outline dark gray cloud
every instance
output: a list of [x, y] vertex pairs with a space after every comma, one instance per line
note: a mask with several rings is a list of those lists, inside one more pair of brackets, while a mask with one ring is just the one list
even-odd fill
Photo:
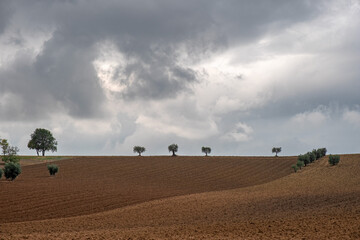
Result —
[[77, 39], [63, 38], [55, 33], [52, 39], [44, 45], [44, 49], [41, 54], [37, 56], [34, 66], [35, 73], [38, 79], [36, 79], [43, 88], [52, 93], [55, 100], [63, 104], [69, 112], [70, 116], [81, 117], [95, 116], [102, 114], [101, 108], [101, 104], [104, 99], [103, 93], [95, 70], [92, 64], [95, 56], [94, 52], [86, 41], [78, 42]]
[[254, 40], [258, 37], [265, 36], [268, 34], [272, 34], [296, 23], [306, 21], [318, 16], [319, 12], [321, 12], [322, 1], [313, 2], [303, 1], [288, 1], [284, 0], [254, 1], [249, 0], [241, 1], [232, 0], [230, 1], [216, 1], [213, 8], [214, 18], [218, 25], [220, 31], [230, 37], [229, 39], [236, 44], [249, 42]]
[[[68, 44], [65, 46], [56, 41], [56, 47], [50, 46], [54, 44], [52, 40], [45, 44], [43, 52], [35, 58], [35, 61], [28, 55], [24, 53], [17, 55], [16, 60], [12, 63], [10, 67], [0, 72], [1, 84], [2, 86], [0, 90], [2, 95], [11, 94], [10, 104], [1, 106], [2, 110], [6, 112], [2, 117], [8, 120], [15, 120], [19, 121], [45, 118], [55, 112], [64, 111], [72, 116], [81, 118], [97, 116], [103, 113], [101, 109], [104, 98], [102, 90], [100, 86], [94, 69], [88, 59], [92, 59], [90, 50]], [[13, 101], [18, 103], [16, 108], [12, 106]]]
[[[14, 23], [31, 29], [53, 32], [49, 40], [43, 45], [42, 50], [34, 61], [17, 59], [9, 69], [0, 71], [3, 93], [8, 91], [15, 95], [23, 103], [21, 115], [35, 119], [43, 109], [52, 109], [56, 112], [63, 108], [73, 117], [86, 117], [100, 115], [104, 96], [92, 63], [97, 57], [95, 45], [106, 40], [114, 43], [123, 55], [134, 60], [123, 67], [121, 76], [114, 75], [112, 80], [126, 86], [125, 90], [117, 95], [127, 100], [172, 98], [180, 92], [189, 90], [189, 86], [198, 81], [196, 72], [182, 63], [179, 54], [180, 48], [190, 62], [226, 47], [230, 41], [250, 41], [269, 30], [285, 26], [300, 21], [306, 20], [314, 14], [317, 8], [302, 1], [291, 2], [285, 1], [245, 1], [202, 1], [190, 2], [168, 1], [108, 1], [104, 2], [94, 1], [31, 1], [21, 2], [14, 1], [10, 2], [1, 2], [0, 34], [9, 21], [10, 16], [5, 9], [12, 8], [14, 13]], [[9, 109], [8, 116], [18, 118]], [[130, 83], [129, 76], [136, 76]], [[9, 106], [1, 106], [5, 108], [14, 109]], [[19, 86], [14, 81], [26, 86]], [[17, 57], [22, 58], [21, 54]]]
[[[342, 20], [359, 18], [351, 17], [347, 2], [270, 0], [246, 1], [227, 0], [173, 1], [164, 0], [56, 1], [30, 0], [26, 1], [0, 1], [0, 113], [0, 119], [5, 125], [0, 126], [0, 134], [7, 136], [12, 135], [7, 131], [15, 131], [17, 138], [21, 138], [21, 130], [10, 123], [15, 122], [29, 133], [39, 124], [53, 129], [62, 139], [65, 153], [117, 153], [117, 148], [131, 155], [131, 144], [145, 144], [151, 154], [166, 153], [166, 145], [176, 141], [186, 155], [197, 152], [202, 145], [210, 145], [218, 154], [266, 154], [273, 145], [281, 145], [291, 153], [298, 152], [317, 143], [336, 147], [325, 134], [341, 122], [343, 111], [328, 110], [336, 115], [335, 121], [318, 115], [311, 115], [312, 111], [334, 108], [354, 109], [360, 101], [357, 91], [360, 87], [358, 66], [360, 45], [357, 21], [340, 23], [336, 17], [348, 13]], [[119, 61], [107, 70], [110, 83], [103, 81], [96, 65], [100, 59], [106, 62], [108, 55], [111, 61]], [[302, 121], [314, 121], [303, 131], [292, 130], [291, 120], [299, 114]], [[319, 128], [316, 121], [324, 121], [317, 139], [309, 141], [309, 135]], [[344, 140], [351, 131], [343, 124], [337, 131]], [[286, 55], [300, 55], [282, 63], [276, 61]], [[222, 79], [214, 79], [213, 68], [220, 68]], [[264, 59], [271, 59], [276, 63], [260, 64]], [[111, 58], [113, 52], [121, 55], [121, 59]], [[227, 77], [233, 76], [239, 81], [233, 81]], [[26, 139], [17, 140], [26, 145]], [[352, 14], [359, 14], [356, 8]], [[215, 64], [205, 65], [214, 60]], [[302, 58], [302, 54], [312, 57]]]
[[4, 31], [9, 21], [9, 19], [12, 13], [12, 9], [10, 7], [8, 3], [8, 1], [4, 0], [2, 1], [0, 1], [0, 35]]

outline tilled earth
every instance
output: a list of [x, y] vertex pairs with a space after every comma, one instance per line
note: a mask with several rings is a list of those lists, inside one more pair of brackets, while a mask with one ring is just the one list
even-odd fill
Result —
[[0, 239], [360, 239], [360, 155], [343, 155], [338, 166], [329, 166], [326, 158], [319, 160], [297, 173], [291, 173], [291, 166], [297, 159], [293, 157], [175, 157], [87, 157], [59, 161], [60, 173], [55, 177], [48, 177], [45, 164], [23, 167], [23, 174], [13, 182], [1, 181]]

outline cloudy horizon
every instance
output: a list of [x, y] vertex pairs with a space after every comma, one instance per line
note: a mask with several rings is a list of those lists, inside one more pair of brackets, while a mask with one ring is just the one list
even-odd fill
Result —
[[147, 150], [144, 155], [167, 155], [167, 145], [178, 143], [180, 155], [202, 155], [201, 146], [211, 146], [213, 155], [272, 155], [271, 147], [282, 147], [282, 155], [296, 155], [325, 146], [329, 153], [360, 153], [360, 0], [328, 1], [284, 0], [234, 1], [210, 0], [188, 1], [142, 0], [98, 1], [92, 0], [44, 1], [40, 0], [18, 1], [0, 0], [0, 131], [0, 138], [7, 138], [11, 144], [20, 148], [20, 154], [32, 155], [36, 152], [26, 148], [31, 134], [36, 128], [49, 128], [58, 142], [58, 151], [53, 155], [133, 155], [132, 148], [136, 145], [144, 146]]

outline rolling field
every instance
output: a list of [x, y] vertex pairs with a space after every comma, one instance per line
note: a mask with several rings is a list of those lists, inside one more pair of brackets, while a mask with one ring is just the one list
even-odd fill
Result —
[[82, 157], [57, 161], [61, 172], [55, 177], [50, 177], [44, 164], [25, 166], [19, 178], [12, 182], [1, 180], [0, 239], [244, 239], [360, 239], [360, 155], [343, 155], [340, 164], [334, 167], [329, 166], [325, 157], [294, 175], [290, 167], [297, 159], [293, 157], [175, 157]]

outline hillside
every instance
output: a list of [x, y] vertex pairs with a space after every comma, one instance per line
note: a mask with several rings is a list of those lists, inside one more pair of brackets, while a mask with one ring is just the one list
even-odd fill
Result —
[[342, 155], [340, 164], [334, 167], [328, 166], [326, 157], [320, 160], [299, 172], [259, 184], [248, 184], [238, 188], [227, 190], [198, 193], [154, 200], [94, 214], [57, 219], [0, 224], [2, 239], [162, 239], [360, 239], [360, 155]]
[[50, 177], [45, 164], [23, 166], [23, 173], [13, 182], [0, 180], [1, 191], [7, 194], [0, 194], [0, 202], [6, 202], [7, 208], [0, 208], [0, 223], [8, 222], [38, 220], [43, 219], [76, 216], [105, 211], [152, 200], [176, 196], [205, 192], [238, 188], [264, 183], [282, 177], [291, 173], [290, 165], [296, 160], [292, 157], [180, 157], [162, 157], [80, 157], [56, 162], [60, 170], [56, 177]]

